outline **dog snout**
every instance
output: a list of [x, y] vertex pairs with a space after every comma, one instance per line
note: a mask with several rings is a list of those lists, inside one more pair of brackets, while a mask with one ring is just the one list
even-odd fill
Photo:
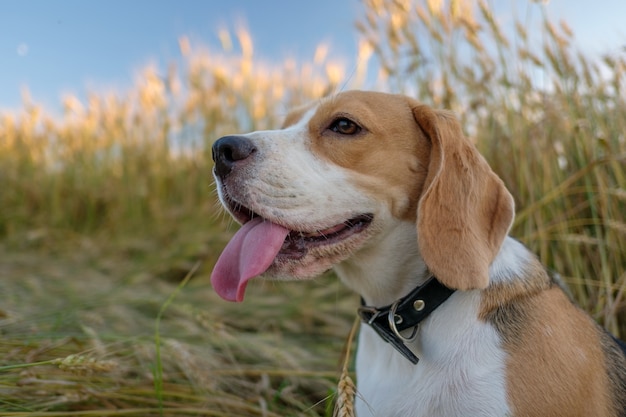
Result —
[[226, 136], [219, 139], [213, 144], [212, 151], [212, 156], [215, 163], [215, 173], [221, 178], [226, 177], [234, 168], [238, 164], [248, 159], [257, 149], [250, 139], [242, 136]]

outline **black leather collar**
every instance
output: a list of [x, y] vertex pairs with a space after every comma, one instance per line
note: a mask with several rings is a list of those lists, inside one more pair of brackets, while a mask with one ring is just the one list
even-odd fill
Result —
[[[373, 328], [383, 340], [391, 344], [406, 358], [414, 364], [417, 364], [419, 360], [405, 344], [413, 340], [417, 337], [418, 325], [422, 321], [453, 294], [454, 290], [447, 288], [434, 277], [430, 277], [423, 285], [416, 288], [406, 296], [385, 307], [379, 308], [365, 306], [362, 298], [358, 313], [362, 320]], [[412, 335], [405, 338], [400, 332], [413, 327]]]

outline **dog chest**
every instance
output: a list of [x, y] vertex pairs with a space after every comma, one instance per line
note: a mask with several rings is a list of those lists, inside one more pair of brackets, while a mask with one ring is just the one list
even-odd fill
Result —
[[481, 321], [475, 315], [461, 314], [469, 307], [475, 307], [479, 301], [478, 293], [453, 294], [450, 303], [446, 303], [431, 317], [424, 321], [419, 331], [419, 336], [411, 348], [420, 360], [415, 366], [383, 340], [368, 326], [362, 326], [359, 341], [356, 365], [358, 389], [356, 403], [358, 417], [377, 416], [432, 417], [477, 416], [504, 416], [511, 413], [507, 406], [505, 380], [505, 353], [501, 348], [500, 338], [493, 327]]

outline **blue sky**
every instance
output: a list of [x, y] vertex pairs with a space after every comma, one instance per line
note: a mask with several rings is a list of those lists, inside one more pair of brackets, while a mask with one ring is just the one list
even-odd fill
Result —
[[[178, 38], [186, 35], [195, 43], [218, 49], [217, 31], [221, 28], [235, 29], [241, 25], [247, 27], [253, 38], [256, 56], [269, 60], [290, 57], [311, 60], [318, 44], [325, 42], [331, 46], [331, 55], [351, 62], [356, 54], [357, 36], [353, 23], [362, 10], [360, 0], [318, 0], [314, 1], [282, 0], [113, 0], [104, 1], [73, 0], [0, 0], [0, 110], [20, 108], [22, 87], [27, 86], [34, 101], [52, 107], [57, 106], [63, 93], [82, 95], [86, 90], [95, 91], [112, 89], [123, 90], [131, 85], [136, 72], [151, 62], [163, 66], [180, 57]], [[580, 47], [588, 53], [606, 52], [623, 53], [626, 42], [626, 1], [622, 0], [553, 0], [548, 3], [549, 16], [564, 18], [573, 29]], [[497, 1], [498, 20], [506, 22], [508, 11], [517, 0]]]

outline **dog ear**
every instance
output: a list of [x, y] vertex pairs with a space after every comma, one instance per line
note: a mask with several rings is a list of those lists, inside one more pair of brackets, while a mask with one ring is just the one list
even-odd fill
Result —
[[425, 262], [432, 273], [446, 286], [453, 289], [465, 290], [485, 288], [489, 283], [489, 268], [509, 230], [514, 217], [514, 200], [501, 180], [491, 169], [485, 160], [463, 134], [459, 122], [451, 112], [436, 111], [425, 105], [419, 105], [413, 108], [414, 118], [432, 144], [427, 176], [418, 205], [417, 226], [419, 248]]

